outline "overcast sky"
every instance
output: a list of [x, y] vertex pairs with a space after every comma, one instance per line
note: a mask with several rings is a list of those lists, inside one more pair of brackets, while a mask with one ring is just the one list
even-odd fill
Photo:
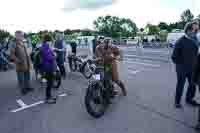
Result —
[[0, 0], [0, 27], [7, 30], [11, 32], [20, 29], [24, 31], [35, 31], [47, 29], [52, 30], [58, 29], [63, 30], [68, 28], [73, 29], [82, 28], [80, 29], [88, 28], [93, 29], [93, 21], [99, 16], [111, 15], [115, 15], [120, 17], [124, 17], [131, 18], [137, 25], [140, 28], [146, 25], [147, 22], [151, 23], [156, 24], [161, 21], [170, 22], [174, 22], [180, 20], [180, 15], [182, 11], [188, 8], [192, 11], [195, 16], [200, 14], [200, 0]]

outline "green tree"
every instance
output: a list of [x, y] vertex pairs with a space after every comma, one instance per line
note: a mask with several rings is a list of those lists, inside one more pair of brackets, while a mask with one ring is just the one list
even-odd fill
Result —
[[64, 32], [65, 35], [72, 35], [73, 34], [71, 30], [70, 29], [66, 29]]
[[136, 25], [131, 19], [121, 18], [114, 16], [108, 16], [110, 15], [103, 17], [102, 16], [97, 18], [94, 22], [94, 24], [93, 22], [95, 28], [99, 33], [100, 34], [107, 36], [116, 38], [122, 36], [126, 37], [131, 36], [137, 35], [136, 34], [137, 30], [137, 26]]
[[191, 9], [188, 9], [184, 11], [181, 15], [181, 21], [186, 23], [189, 22], [193, 20], [194, 16], [190, 10]]
[[198, 15], [197, 15], [196, 19], [199, 23], [199, 27], [200, 25], [200, 14]]
[[34, 33], [30, 34], [31, 41], [33, 45], [36, 45], [41, 39], [39, 34], [37, 33]]
[[1, 44], [4, 40], [6, 38], [11, 36], [10, 33], [4, 30], [0, 30], [0, 42]]
[[164, 22], [160, 22], [158, 25], [158, 26], [160, 29], [161, 30], [168, 30], [169, 28], [168, 24]]
[[164, 31], [161, 31], [159, 35], [160, 39], [162, 42], [166, 42], [168, 33], [166, 30], [162, 30]]
[[180, 30], [184, 29], [185, 24], [188, 22], [192, 21], [194, 17], [194, 16], [190, 10], [191, 9], [188, 9], [184, 11], [181, 15], [181, 21], [173, 23], [170, 23], [168, 28], [168, 32], [170, 32], [175, 29], [180, 29]]
[[93, 35], [93, 31], [92, 31], [88, 29], [85, 29], [81, 31], [82, 36], [92, 36]]
[[179, 29], [180, 30], [184, 29], [184, 27], [186, 23], [187, 22], [180, 21], [178, 22], [177, 22], [169, 24], [168, 31], [169, 32], [173, 31], [175, 29]]
[[143, 32], [144, 30], [144, 28], [140, 28], [140, 32]]
[[200, 19], [200, 13], [198, 16], [197, 14], [197, 19]]
[[151, 35], [159, 34], [160, 29], [157, 25], [147, 24], [145, 28], [148, 34]]
[[126, 37], [135, 36], [138, 30], [136, 24], [134, 22], [133, 23], [131, 19], [127, 19], [123, 18], [123, 20], [122, 18], [120, 23], [121, 25], [122, 35]]

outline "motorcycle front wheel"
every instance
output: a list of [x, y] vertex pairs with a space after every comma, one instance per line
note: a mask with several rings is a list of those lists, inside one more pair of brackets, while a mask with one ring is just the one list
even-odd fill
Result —
[[102, 86], [101, 82], [96, 82], [94, 83], [88, 87], [85, 97], [85, 104], [87, 112], [93, 117], [95, 118], [99, 118], [103, 116], [105, 113], [106, 109], [107, 109], [109, 104], [108, 103], [105, 97], [105, 94], [103, 88], [103, 84]]

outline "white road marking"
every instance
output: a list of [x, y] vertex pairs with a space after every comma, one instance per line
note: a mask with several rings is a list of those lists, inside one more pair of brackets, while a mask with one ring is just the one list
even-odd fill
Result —
[[68, 95], [65, 93], [60, 95], [58, 96], [60, 97], [64, 97]]
[[[169, 54], [169, 51], [165, 51], [151, 50], [141, 50], [145, 53], [156, 53]], [[127, 49], [126, 52], [137, 52], [137, 50], [133, 49], [134, 50]]]
[[136, 71], [131, 71], [130, 74], [136, 74], [142, 71], [138, 70], [134, 70]]
[[[18, 101], [17, 99], [17, 102], [21, 107], [17, 109], [11, 110], [10, 112], [14, 113], [27, 109], [38, 105], [46, 103], [44, 101], [40, 101], [32, 104], [30, 105], [26, 105], [23, 101], [19, 99]], [[68, 95], [65, 93], [61, 94], [60, 93], [59, 97], [64, 97]]]
[[28, 105], [24, 107], [23, 107], [10, 111], [14, 113], [17, 112], [30, 108], [36, 106], [40, 104], [43, 104], [44, 102], [45, 101], [40, 101], [33, 104], [29, 105]]
[[156, 65], [148, 63], [144, 63], [135, 61], [123, 61], [129, 64], [138, 64], [146, 66], [157, 67], [157, 68], [161, 66], [160, 65]]
[[15, 101], [17, 101], [17, 102], [22, 108], [28, 106], [20, 99]]
[[131, 57], [136, 58], [140, 58], [153, 59], [157, 60], [157, 59], [161, 60], [165, 60], [165, 57], [167, 60], [169, 56], [166, 56], [158, 58], [146, 56], [142, 56], [132, 55], [129, 54], [127, 55], [122, 56], [125, 58], [133, 58]]
[[127, 58], [126, 61], [131, 61], [129, 62], [133, 61], [145, 63], [159, 63], [160, 65], [160, 62], [159, 61], [155, 61], [146, 59], [141, 59], [137, 58], [133, 59]]

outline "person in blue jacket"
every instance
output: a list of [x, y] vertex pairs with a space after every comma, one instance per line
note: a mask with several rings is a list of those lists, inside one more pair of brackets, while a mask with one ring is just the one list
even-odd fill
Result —
[[57, 64], [61, 72], [63, 78], [66, 78], [66, 72], [64, 62], [65, 64], [65, 46], [64, 37], [62, 32], [57, 32], [56, 39], [54, 47], [57, 55], [56, 62], [57, 60]]

